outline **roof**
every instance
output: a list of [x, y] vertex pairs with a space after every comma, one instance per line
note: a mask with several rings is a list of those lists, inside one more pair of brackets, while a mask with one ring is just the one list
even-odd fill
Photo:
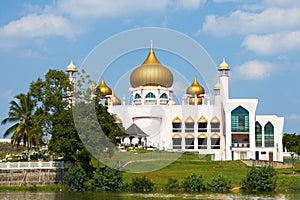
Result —
[[125, 135], [132, 136], [143, 137], [147, 137], [148, 135], [134, 123], [132, 125], [125, 130]]

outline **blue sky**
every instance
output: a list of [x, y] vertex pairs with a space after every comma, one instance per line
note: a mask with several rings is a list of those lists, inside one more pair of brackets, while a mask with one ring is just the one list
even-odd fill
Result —
[[[28, 1], [8, 1], [0, 7], [0, 45], [1, 73], [0, 96], [0, 120], [7, 116], [10, 101], [18, 94], [28, 92], [29, 83], [42, 76], [50, 69], [65, 69], [71, 59], [79, 67], [91, 50], [111, 36], [130, 29], [148, 27], [157, 27], [166, 28], [178, 31], [192, 38], [204, 48], [218, 66], [224, 56], [231, 68], [230, 81], [230, 98], [259, 98], [257, 114], [273, 114], [285, 117], [284, 132], [299, 133], [300, 125], [300, 94], [299, 90], [300, 58], [300, 1], [296, 0], [159, 0], [88, 0], [84, 1], [66, 0], [47, 1], [43, 0], [36, 1], [30, 0]], [[127, 66], [129, 70], [142, 63], [147, 54], [146, 50], [119, 59], [115, 64], [123, 60], [122, 64]], [[162, 52], [158, 51], [157, 55], [165, 65], [171, 65], [175, 62]], [[116, 78], [113, 73], [109, 74], [105, 78], [108, 85], [115, 87]], [[187, 73], [184, 78], [191, 83], [194, 75]], [[6, 129], [8, 126], [0, 126], [0, 137]], [[116, 88], [116, 93], [121, 97], [128, 94], [118, 94]]]

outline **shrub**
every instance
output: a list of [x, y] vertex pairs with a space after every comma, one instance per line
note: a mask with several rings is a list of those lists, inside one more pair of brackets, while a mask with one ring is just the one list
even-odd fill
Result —
[[65, 177], [64, 178], [64, 183], [68, 191], [85, 191], [85, 183], [87, 180], [87, 176], [83, 168], [79, 165], [80, 166], [76, 166], [68, 170], [68, 171]]
[[98, 191], [121, 191], [123, 186], [122, 175], [122, 174], [120, 171], [107, 167], [103, 170], [97, 169], [94, 173], [93, 177], [89, 184], [90, 184], [90, 186], [91, 190]]
[[187, 191], [191, 191], [195, 192], [196, 191], [200, 192], [201, 191], [205, 191], [206, 187], [204, 182], [203, 179], [202, 175], [198, 175], [194, 173], [192, 173], [192, 174], [186, 177], [185, 178], [182, 184], [182, 187]]
[[260, 191], [258, 192], [267, 191], [273, 191], [275, 188], [275, 182], [276, 172], [274, 168], [270, 166], [263, 166], [265, 167], [258, 168], [252, 167], [248, 172], [246, 176], [242, 182], [242, 187], [244, 190], [251, 191]]
[[169, 177], [168, 181], [167, 186], [166, 185], [167, 190], [171, 191], [175, 191], [179, 189], [179, 183], [177, 179], [173, 177]]
[[209, 183], [209, 188], [211, 191], [218, 192], [228, 192], [230, 190], [231, 186], [231, 182], [228, 180], [222, 175], [218, 175], [218, 176], [212, 178], [210, 184]]
[[131, 189], [134, 192], [150, 192], [154, 190], [154, 183], [149, 179], [145, 176], [141, 177], [140, 179], [140, 177], [136, 177], [132, 178]]

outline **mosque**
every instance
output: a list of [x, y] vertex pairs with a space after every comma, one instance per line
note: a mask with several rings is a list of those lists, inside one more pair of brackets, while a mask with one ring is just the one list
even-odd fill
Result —
[[[149, 53], [144, 62], [131, 73], [130, 80], [132, 88], [129, 88], [132, 98], [130, 105], [126, 105], [125, 101], [121, 101], [106, 84], [103, 77], [99, 87], [105, 99], [105, 103], [108, 107], [108, 111], [116, 116], [116, 122], [125, 128], [125, 136], [122, 140], [123, 145], [138, 145], [141, 147], [153, 147], [161, 150], [172, 151], [197, 152], [204, 155], [211, 155], [213, 160], [237, 160], [244, 159], [278, 161], [283, 161], [282, 135], [284, 118], [273, 115], [256, 115], [256, 110], [259, 99], [230, 99], [229, 94], [229, 74], [230, 68], [224, 59], [218, 68], [219, 76], [219, 82], [214, 86], [213, 103], [195, 76], [191, 84], [186, 90], [185, 101], [183, 100], [179, 106], [172, 98], [173, 88], [173, 75], [169, 69], [162, 65], [156, 56], [154, 50], [151, 45]], [[74, 83], [76, 79], [77, 68], [71, 62], [66, 71], [69, 75], [70, 80]]]

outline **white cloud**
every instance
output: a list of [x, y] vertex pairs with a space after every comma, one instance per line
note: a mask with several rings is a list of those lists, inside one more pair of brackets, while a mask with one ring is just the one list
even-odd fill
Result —
[[242, 45], [247, 49], [261, 55], [270, 55], [272, 54], [288, 52], [296, 49], [300, 49], [300, 31], [292, 31], [294, 32], [279, 33], [263, 35], [257, 35], [255, 34], [247, 36], [244, 40]]
[[244, 35], [254, 33], [268, 33], [285, 30], [293, 30], [297, 29], [300, 25], [300, 8], [283, 9], [275, 8], [266, 9], [259, 13], [251, 12], [247, 12], [239, 10], [236, 11], [227, 16], [222, 16], [210, 15], [206, 16], [206, 18], [202, 28], [203, 32], [209, 33], [216, 36], [237, 35]]
[[144, 0], [113, 0], [115, 1], [107, 0], [87, 0], [83, 1], [71, 0], [61, 0], [57, 5], [57, 9], [64, 13], [66, 13], [76, 18], [87, 18], [112, 17], [116, 17], [130, 14], [138, 12], [146, 12], [153, 11], [157, 12], [162, 11], [168, 9], [197, 9], [201, 6], [205, 4], [206, 0], [158, 0], [154, 1]]
[[268, 78], [273, 71], [274, 71], [274, 67], [271, 63], [263, 61], [256, 60], [252, 60], [245, 63], [236, 67], [235, 70], [238, 74], [241, 79], [256, 80], [262, 80]]
[[74, 35], [73, 29], [69, 21], [62, 17], [51, 15], [38, 15], [32, 14], [23, 17], [18, 20], [13, 21], [4, 26], [0, 28], [0, 37], [9, 38], [33, 38], [43, 36], [50, 36], [55, 35], [59, 36], [64, 35]]
[[297, 121], [299, 121], [300, 120], [300, 116], [298, 114], [294, 113], [291, 114], [286, 117], [290, 120]]

